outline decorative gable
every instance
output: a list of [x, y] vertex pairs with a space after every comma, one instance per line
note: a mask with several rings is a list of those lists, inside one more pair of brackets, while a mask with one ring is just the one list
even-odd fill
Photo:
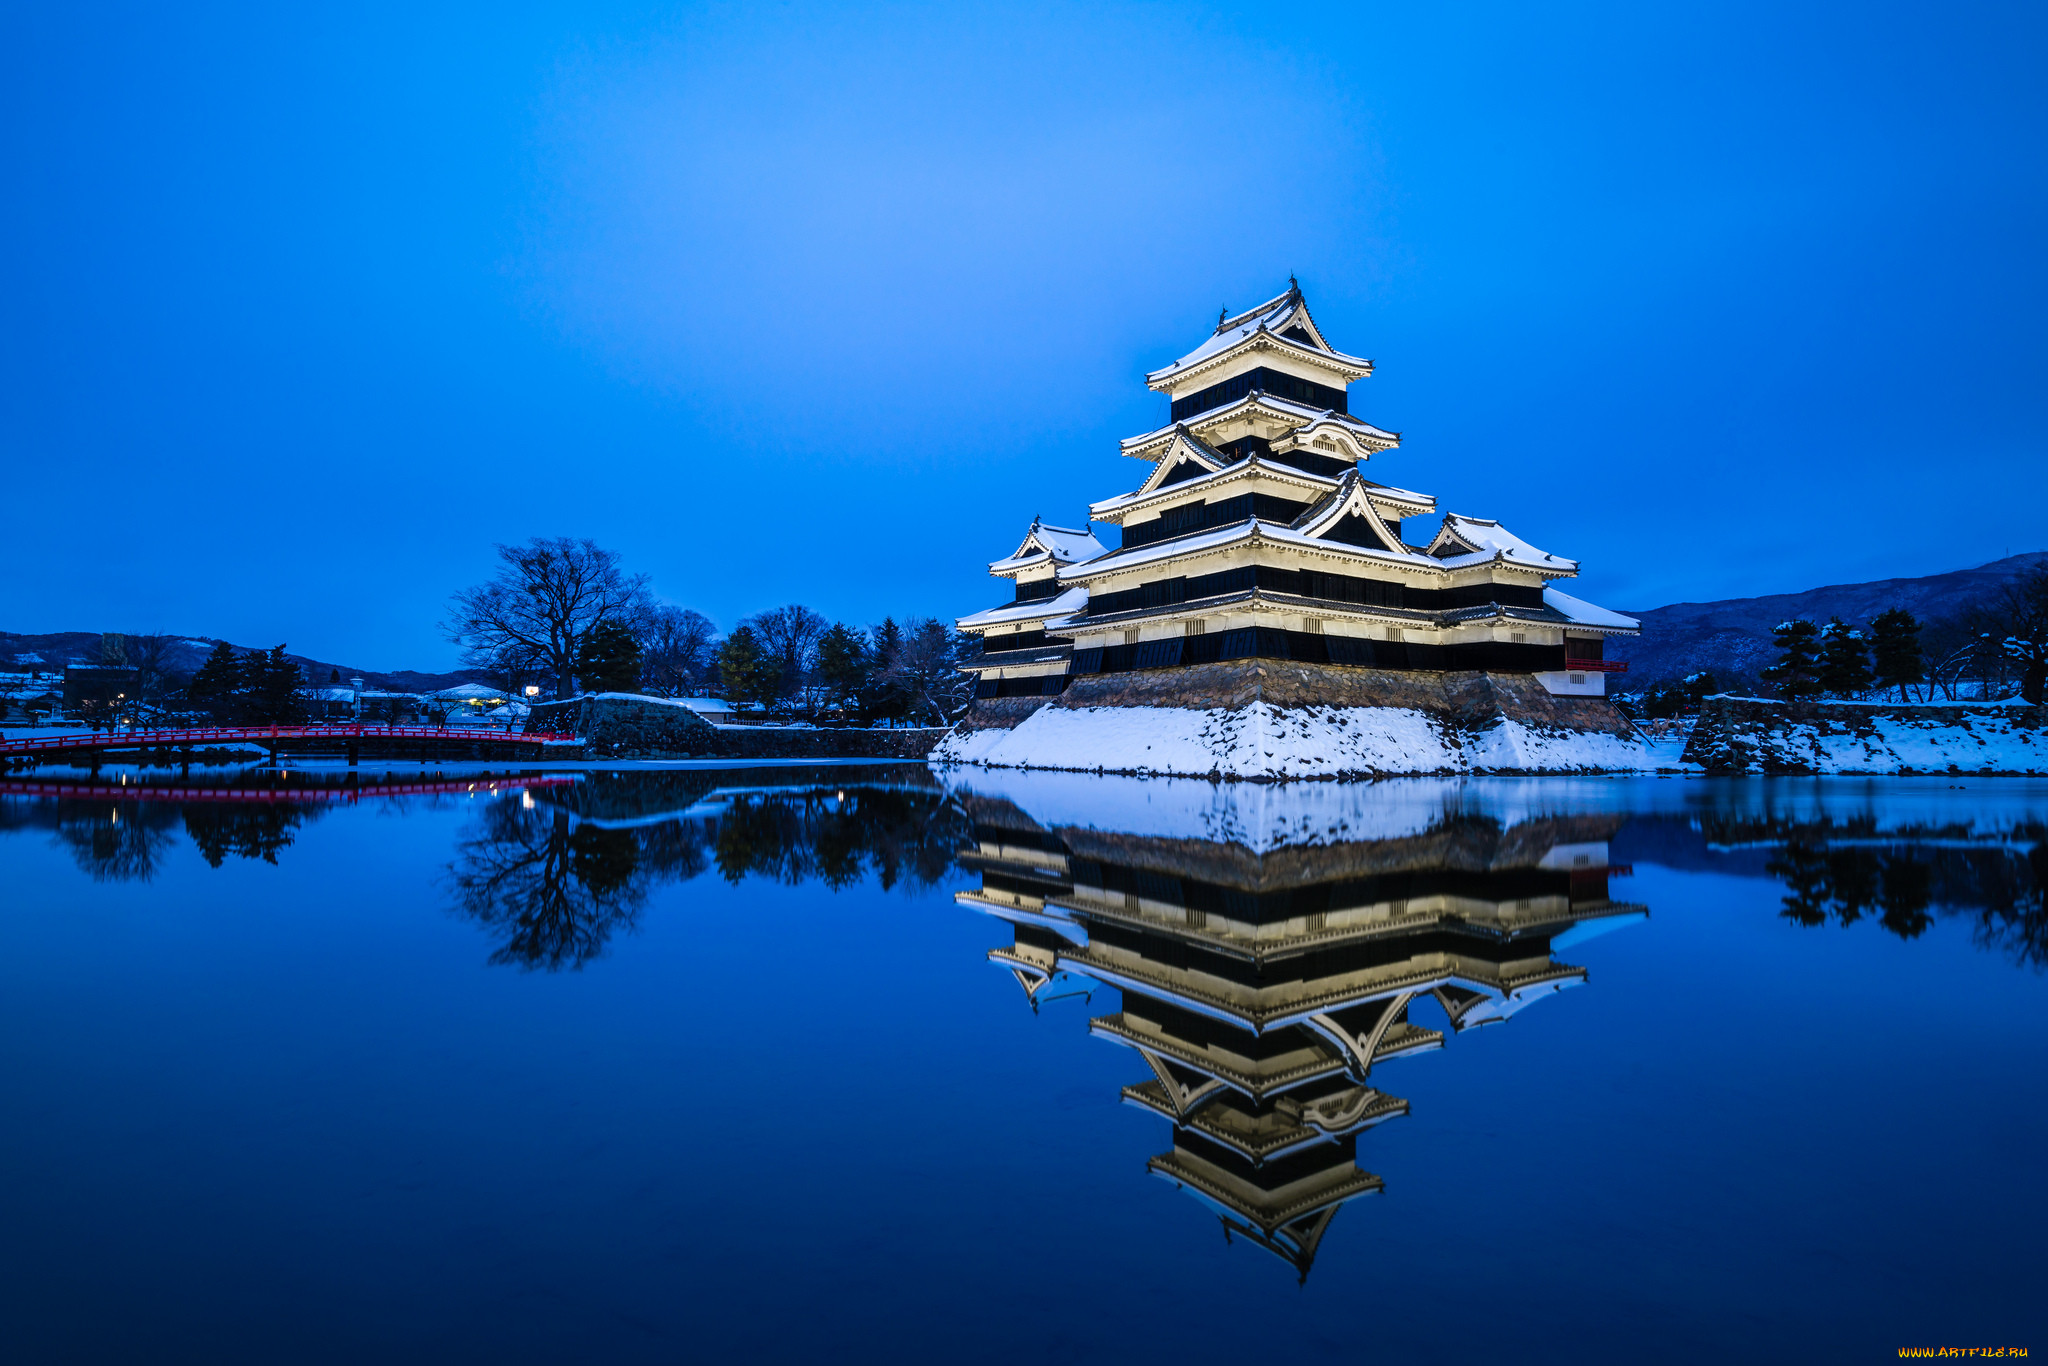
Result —
[[1296, 521], [1292, 529], [1314, 538], [1356, 546], [1363, 549], [1393, 553], [1407, 553], [1397, 531], [1391, 530], [1372, 504], [1361, 476], [1353, 469], [1344, 475], [1338, 487]]
[[1188, 481], [1223, 468], [1234, 462], [1227, 456], [1196, 436], [1183, 424], [1176, 424], [1172, 440], [1160, 456], [1153, 471], [1136, 492], [1137, 497], [1170, 485]]

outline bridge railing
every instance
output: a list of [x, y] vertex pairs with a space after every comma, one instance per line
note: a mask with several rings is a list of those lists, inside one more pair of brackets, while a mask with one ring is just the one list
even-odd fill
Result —
[[83, 732], [45, 738], [0, 740], [0, 754], [18, 754], [69, 749], [124, 748], [288, 739], [446, 739], [534, 745], [577, 740], [575, 735], [550, 732], [518, 733], [471, 727], [396, 726], [355, 724], [339, 726], [290, 725], [164, 728]]

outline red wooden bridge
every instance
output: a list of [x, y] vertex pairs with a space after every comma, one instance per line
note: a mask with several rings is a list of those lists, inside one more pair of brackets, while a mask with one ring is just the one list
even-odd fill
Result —
[[0, 740], [0, 758], [78, 752], [207, 746], [242, 743], [275, 749], [281, 741], [306, 740], [357, 742], [421, 741], [532, 746], [538, 752], [547, 745], [576, 742], [576, 736], [542, 732], [522, 734], [476, 727], [420, 727], [354, 724], [350, 725], [289, 725], [128, 729], [74, 733], [38, 738], [11, 738]]
[[419, 795], [484, 795], [576, 783], [578, 776], [557, 774], [500, 779], [450, 779], [300, 787], [233, 786], [93, 783], [0, 779], [0, 795], [150, 802], [309, 803], [371, 799]]

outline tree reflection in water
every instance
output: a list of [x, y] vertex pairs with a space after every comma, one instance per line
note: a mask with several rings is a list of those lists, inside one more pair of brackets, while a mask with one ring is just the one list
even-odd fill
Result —
[[182, 810], [185, 829], [210, 867], [219, 868], [228, 856], [257, 859], [276, 865], [278, 853], [292, 844], [296, 830], [315, 814], [317, 807], [279, 803], [259, 803], [240, 805], [207, 803], [185, 805]]
[[1778, 841], [1764, 869], [1786, 886], [1780, 914], [1801, 926], [1850, 925], [1872, 915], [1883, 929], [1908, 941], [1926, 932], [1937, 914], [1970, 917], [1975, 942], [2038, 971], [2048, 966], [2048, 830], [2026, 827], [2001, 840], [1972, 839], [1964, 829], [1881, 833], [1869, 821], [1792, 822], [1751, 820], [1707, 824], [1708, 840], [1727, 846], [1760, 841]]
[[63, 797], [55, 800], [10, 803], [0, 819], [0, 831], [13, 828], [51, 829], [57, 844], [70, 852], [79, 869], [98, 882], [151, 882], [174, 846], [180, 823], [208, 865], [219, 869], [228, 857], [259, 859], [276, 865], [278, 853], [292, 844], [297, 829], [323, 811], [318, 805], [272, 802], [241, 804], [218, 802], [172, 802]]
[[934, 791], [848, 788], [771, 794], [735, 794], [718, 823], [714, 857], [722, 877], [735, 884], [751, 873], [793, 886], [816, 879], [837, 891], [871, 873], [886, 891], [907, 878], [913, 887], [932, 887], [951, 868], [967, 825], [957, 813], [943, 820], [948, 810]]
[[549, 971], [579, 968], [599, 954], [615, 931], [632, 928], [645, 901], [648, 887], [636, 832], [576, 823], [568, 811], [526, 806], [516, 798], [488, 802], [473, 828], [458, 844], [451, 876], [461, 909], [502, 936], [503, 942], [489, 961]]
[[105, 801], [59, 801], [55, 821], [57, 842], [70, 851], [79, 868], [95, 881], [151, 881], [175, 839], [176, 809], [159, 805]]
[[528, 798], [509, 796], [488, 803], [459, 843], [450, 878], [460, 909], [502, 937], [490, 961], [549, 971], [578, 968], [601, 954], [613, 934], [633, 928], [653, 889], [699, 877], [714, 866], [729, 884], [754, 876], [793, 886], [814, 881], [838, 891], [872, 875], [885, 890], [930, 888], [950, 870], [968, 824], [921, 769], [917, 779], [865, 785], [747, 787], [741, 775], [726, 773], [596, 775], [588, 782]]

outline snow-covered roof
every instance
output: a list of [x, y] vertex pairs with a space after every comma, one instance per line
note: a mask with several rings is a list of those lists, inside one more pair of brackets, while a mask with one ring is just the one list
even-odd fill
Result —
[[[1292, 284], [1283, 294], [1235, 316], [1223, 317], [1211, 337], [1179, 360], [1146, 376], [1147, 384], [1155, 388], [1176, 382], [1179, 378], [1264, 333], [1280, 343], [1328, 362], [1336, 370], [1353, 372], [1360, 377], [1371, 372], [1371, 361], [1338, 353], [1330, 347], [1311, 318], [1299, 287]], [[1301, 336], [1285, 336], [1292, 330]]]
[[707, 697], [682, 697], [665, 700], [674, 705], [679, 705], [701, 713], [732, 713], [735, 709], [734, 704], [726, 699]]
[[1099, 520], [1116, 522], [1117, 514], [1160, 495], [1177, 495], [1185, 491], [1212, 489], [1219, 484], [1255, 473], [1267, 473], [1285, 480], [1297, 480], [1327, 489], [1335, 485], [1338, 477], [1315, 473], [1287, 464], [1282, 457], [1246, 456], [1222, 467], [1171, 485], [1163, 485], [1150, 478], [1137, 490], [1092, 504], [1090, 508], [1091, 516]]
[[1075, 577], [1084, 578], [1231, 544], [1256, 534], [1269, 541], [1310, 549], [1441, 569], [1444, 563], [1418, 552], [1377, 550], [1318, 538], [1275, 524], [1248, 518], [1244, 521], [1111, 554], [1081, 567]]
[[1034, 619], [1071, 616], [1085, 609], [1088, 599], [1088, 589], [1077, 586], [1066, 589], [1054, 597], [1040, 602], [1008, 605], [973, 614], [956, 620], [957, 628], [967, 630]]
[[991, 574], [1004, 574], [1041, 564], [1068, 565], [1082, 562], [1105, 553], [1105, 549], [1090, 530], [1056, 527], [1036, 519], [1013, 555], [989, 564]]
[[432, 696], [456, 700], [471, 700], [504, 699], [507, 695], [505, 690], [474, 683], [467, 683], [436, 691]]
[[[1179, 423], [1173, 428], [1174, 442], [1137, 489], [1087, 506], [1087, 514], [1103, 522], [1115, 522], [1114, 513], [1169, 491], [1176, 495], [1185, 490], [1206, 487], [1258, 471], [1329, 488], [1336, 484], [1338, 475], [1323, 475], [1290, 464], [1284, 455], [1226, 455]], [[1186, 460], [1201, 468], [1203, 472], [1180, 480], [1168, 478]]]
[[[1496, 559], [1548, 572], [1563, 574], [1577, 573], [1577, 562], [1544, 552], [1509, 532], [1497, 521], [1448, 514], [1429, 548], [1429, 553], [1447, 567], [1455, 568], [1482, 563]], [[1439, 553], [1449, 547], [1461, 547], [1462, 551], [1447, 554]]]
[[1553, 587], [1546, 586], [1542, 591], [1545, 604], [1569, 618], [1573, 624], [1615, 630], [1637, 630], [1640, 626], [1639, 620], [1611, 611], [1564, 593]]
[[1259, 391], [1178, 422], [1120, 441], [1122, 454], [1149, 460], [1161, 458], [1147, 448], [1169, 439], [1178, 427], [1184, 425], [1197, 432], [1240, 416], [1240, 410], [1252, 406], [1262, 407], [1279, 417], [1301, 419], [1305, 425], [1325, 421], [1343, 427], [1362, 443], [1371, 443], [1375, 449], [1389, 449], [1399, 444], [1400, 435], [1377, 427], [1351, 415], [1320, 408]]
[[1371, 495], [1393, 503], [1419, 507], [1429, 511], [1435, 508], [1434, 496], [1361, 479], [1361, 482]]

